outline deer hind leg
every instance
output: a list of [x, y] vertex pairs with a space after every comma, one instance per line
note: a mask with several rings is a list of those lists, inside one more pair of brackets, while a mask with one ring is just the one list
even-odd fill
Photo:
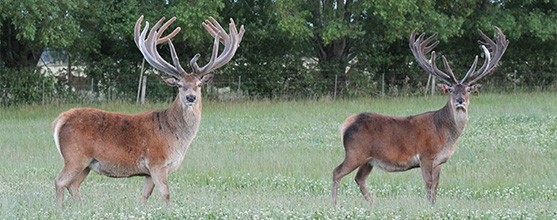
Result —
[[[156, 186], [167, 206], [170, 206], [170, 200], [168, 182], [168, 170], [164, 169], [158, 169], [151, 172], [151, 177], [155, 187]], [[145, 186], [146, 189], [149, 186]]]
[[90, 168], [86, 167], [82, 172], [75, 176], [74, 180], [71, 182], [68, 188], [69, 191], [73, 198], [77, 201], [81, 201], [81, 199], [79, 193], [79, 188], [81, 184], [90, 172]]
[[365, 158], [362, 158], [361, 154], [356, 153], [352, 153], [352, 151], [347, 151], [346, 153], [345, 160], [338, 166], [333, 170], [333, 178], [332, 195], [333, 205], [336, 205], [336, 201], [339, 184], [341, 179], [366, 162]]
[[367, 163], [364, 163], [366, 164], [360, 166], [356, 175], [355, 180], [359, 187], [362, 194], [366, 200], [367, 201], [371, 204], [372, 204], [372, 199], [366, 186], [366, 180], [373, 168], [371, 164]]
[[145, 183], [143, 191], [142, 202], [144, 204], [146, 204], [148, 199], [152, 193], [153, 189], [154, 189], [155, 185], [151, 176], [146, 176], [145, 179]]
[[88, 169], [87, 166], [75, 166], [70, 163], [66, 163], [64, 167], [56, 178], [55, 181], [56, 198], [58, 206], [62, 206], [64, 199], [64, 189], [68, 189], [72, 195], [72, 196], [76, 196], [78, 194], [76, 188], [78, 188], [80, 183], [82, 182], [85, 177], [84, 173], [85, 169]]

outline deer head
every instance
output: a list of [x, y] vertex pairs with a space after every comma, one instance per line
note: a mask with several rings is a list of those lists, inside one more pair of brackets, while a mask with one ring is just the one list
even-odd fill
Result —
[[[495, 42], [491, 39], [480, 30], [479, 32], [481, 37], [484, 41], [479, 41], [480, 47], [484, 54], [484, 61], [482, 66], [477, 70], [478, 56], [476, 56], [474, 62], [462, 80], [457, 80], [444, 55], [442, 56], [443, 64], [446, 71], [440, 71], [436, 64], [436, 54], [433, 50], [440, 42], [436, 40], [437, 34], [434, 34], [424, 40], [425, 34], [423, 33], [416, 38], [416, 34], [417, 30], [414, 30], [410, 36], [410, 48], [418, 63], [427, 73], [434, 76], [445, 84], [450, 95], [449, 104], [455, 110], [460, 110], [467, 112], [469, 105], [469, 93], [480, 86], [477, 81], [491, 74], [497, 65], [500, 59], [504, 53], [509, 43], [505, 36], [497, 26], [496, 29]], [[426, 58], [426, 54], [431, 53], [430, 59]]]

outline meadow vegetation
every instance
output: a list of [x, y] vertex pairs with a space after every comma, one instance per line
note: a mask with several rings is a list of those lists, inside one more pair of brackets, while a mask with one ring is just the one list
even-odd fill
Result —
[[[30, 106], [0, 109], [0, 219], [170, 219], [177, 218], [202, 219], [553, 219], [557, 216], [557, 93], [484, 94], [471, 98], [470, 120], [453, 157], [445, 164], [441, 174], [437, 202], [433, 207], [428, 203], [419, 169], [398, 173], [388, 173], [378, 170], [373, 171], [367, 182], [375, 202], [371, 207], [365, 202], [353, 180], [355, 172], [343, 179], [339, 191], [338, 208], [331, 205], [330, 192], [333, 168], [343, 160], [344, 155], [338, 128], [345, 118], [354, 113], [371, 111], [394, 115], [411, 115], [440, 108], [445, 104], [446, 96], [354, 99], [349, 100], [259, 101], [217, 102], [205, 101], [201, 127], [180, 169], [170, 176], [170, 185], [172, 206], [167, 208], [156, 190], [146, 205], [139, 203], [144, 178], [113, 179], [93, 173], [86, 179], [81, 188], [82, 203], [67, 198], [64, 209], [55, 208], [54, 179], [62, 167], [62, 160], [54, 145], [49, 124], [59, 113], [77, 105]], [[165, 103], [141, 106], [119, 103], [93, 106], [109, 110], [133, 113], [166, 107]]]

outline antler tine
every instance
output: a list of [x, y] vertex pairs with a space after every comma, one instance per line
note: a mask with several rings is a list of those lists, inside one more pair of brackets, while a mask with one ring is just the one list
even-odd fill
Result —
[[175, 76], [174, 71], [170, 65], [164, 65], [164, 63], [160, 63], [150, 52], [150, 38], [146, 38], [147, 32], [149, 29], [149, 24], [147, 21], [145, 28], [141, 32], [141, 24], [143, 20], [143, 16], [140, 16], [136, 23], [134, 30], [134, 40], [137, 46], [144, 56], [145, 60], [147, 60], [153, 67], [171, 75]]
[[148, 52], [147, 54], [148, 48], [148, 44], [145, 43], [146, 39], [147, 32], [149, 29], [149, 22], [146, 22], [146, 24], [145, 28], [141, 31], [141, 24], [143, 20], [143, 14], [137, 21], [134, 28], [134, 40], [137, 46], [144, 56], [145, 59], [150, 63], [152, 62], [158, 66], [160, 65], [160, 66], [160, 67], [156, 69], [159, 69], [164, 72], [172, 72], [172, 70], [165, 66], [163, 66], [158, 63]]
[[[214, 37], [214, 39], [212, 53], [209, 63], [204, 66], [204, 67], [200, 69], [197, 63], [198, 58], [199, 59], [200, 55], [199, 53], [197, 54], [191, 59], [190, 64], [196, 73], [199, 72], [204, 72], [206, 67], [210, 66], [214, 63], [214, 59], [218, 56], [219, 41], [224, 43], [224, 42], [219, 35], [219, 31], [216, 27], [217, 25], [223, 31], [221, 32], [225, 32], [223, 28], [220, 25], [213, 17], [209, 17], [209, 19], [202, 22], [202, 24], [209, 34]], [[216, 26], [212, 23], [212, 22], [216, 23]]]
[[234, 22], [232, 18], [231, 20], [230, 18], [229, 29], [231, 33], [229, 38], [227, 39], [223, 39], [224, 41], [229, 40], [230, 44], [234, 46], [233, 47], [229, 47], [224, 49], [223, 54], [230, 54], [217, 61], [214, 68], [220, 68], [231, 60], [235, 52], [235, 51], [239, 46], [239, 44], [243, 36], [245, 30], [243, 24], [240, 28], [240, 32], [239, 33]]
[[194, 74], [195, 73], [199, 72], [199, 67], [197, 63], [197, 61], [201, 55], [198, 53], [194, 55], [190, 61], [190, 65], [193, 70]]
[[[508, 46], [509, 42], [506, 38], [506, 37], [502, 32], [502, 31], [499, 27], [495, 27], [496, 29], [497, 35], [496, 33], [497, 43], [495, 43], [486, 35], [482, 32], [480, 31], [481, 36], [482, 34], [482, 38], [486, 39], [486, 41], [490, 42], [490, 47], [493, 51], [497, 48], [495, 55], [492, 57], [498, 59], [492, 59], [492, 63], [493, 62], [497, 64], [506, 50], [507, 46]], [[493, 65], [486, 71], [491, 72], [496, 66], [497, 65]]]
[[[425, 37], [425, 33], [422, 33], [417, 39], [416, 36], [417, 28], [411, 34], [409, 39], [410, 43], [410, 48], [418, 63], [427, 73], [434, 76], [442, 81], [447, 84], [452, 84], [456, 83], [454, 75], [449, 65], [444, 56], [442, 56], [445, 68], [449, 74], [446, 73], [438, 69], [436, 65], [436, 54], [433, 50], [440, 42], [436, 40], [437, 34], [434, 34], [424, 40], [422, 39]], [[431, 58], [429, 61], [424, 54], [430, 53], [431, 51]]]
[[171, 40], [169, 38], [168, 40], [169, 48], [171, 55], [171, 57], [173, 61], [173, 63], [177, 70], [181, 73], [187, 73], [183, 68], [180, 63], [179, 59], [175, 50], [175, 48]]
[[456, 77], [455, 77], [453, 72], [445, 56], [443, 54], [442, 56], [443, 64], [445, 68], [445, 70], [450, 74], [448, 74], [450, 78], [454, 81], [456, 81]]
[[[422, 42], [423, 45], [425, 46], [423, 52], [424, 50], [424, 54], [430, 53], [439, 43], [440, 42], [436, 40], [437, 36], [437, 33], [435, 33]], [[425, 33], [422, 33], [419, 38], [420, 39], [422, 39], [425, 35]], [[434, 40], [435, 40], [431, 45], [427, 46], [427, 44], [429, 44]]]
[[[157, 30], [156, 33], [157, 44], [160, 44], [168, 41], [170, 53], [171, 53], [171, 57], [175, 68], [176, 68], [178, 72], [182, 73], [186, 73], [186, 72], [182, 67], [180, 63], [174, 46], [171, 40], [171, 39], [179, 33], [181, 29], [182, 28], [178, 27], [173, 31], [165, 37], [161, 37], [164, 32], [176, 19], [176, 17], [172, 17], [159, 28], [155, 28], [155, 26], [154, 25], [153, 30]], [[164, 22], [164, 18], [165, 17], [161, 18], [157, 24], [162, 23], [163, 20]]]
[[[164, 37], [161, 37], [164, 32], [176, 19], [176, 17], [172, 17], [172, 18], [168, 20], [165, 24], [160, 27], [157, 32], [157, 44], [160, 44], [170, 40], [172, 38], [178, 34], [181, 29], [182, 28], [178, 27], [173, 31], [171, 33]], [[159, 20], [159, 22], [160, 22], [164, 21], [164, 17]]]
[[[462, 84], [464, 80], [468, 78], [476, 69], [477, 64], [478, 60], [478, 56], [475, 56], [475, 57], [474, 61], [472, 65], [467, 72], [465, 76], [462, 80], [459, 81], [460, 84]], [[485, 60], [484, 63], [480, 69], [485, 67], [487, 63]]]
[[435, 75], [439, 77], [441, 77], [447, 79], [447, 83], [449, 84], [456, 83], [456, 79], [453, 72], [448, 63], [444, 55], [441, 56], [443, 61], [444, 66], [448, 74], [440, 70], [439, 69], [436, 64], [436, 55], [435, 51], [430, 52], [432, 53], [430, 62]]
[[472, 70], [468, 70], [471, 71], [460, 81], [470, 84], [474, 83], [480, 79], [492, 73], [504, 53], [505, 52], [509, 42], [506, 37], [502, 32], [500, 28], [496, 27], [496, 37], [495, 35], [496, 42], [490, 38], [480, 30], [479, 31], [480, 36], [485, 42], [479, 40], [480, 47], [484, 53], [486, 59], [483, 64], [481, 68], [476, 71]]
[[[159, 20], [151, 29], [147, 35], [147, 32], [149, 28], [149, 24], [147, 21], [145, 28], [141, 32], [141, 24], [144, 17], [140, 16], [135, 25], [134, 30], [134, 41], [148, 63], [155, 68], [175, 78], [181, 78], [183, 73], [186, 73], [181, 66], [178, 60], [175, 49], [170, 39], [175, 36], [182, 29], [177, 28], [165, 37], [161, 37], [164, 32], [176, 19], [174, 17], [170, 19], [163, 25], [164, 17]], [[174, 66], [171, 65], [162, 58], [158, 52], [156, 46], [167, 41], [169, 42], [170, 51], [173, 59]]]
[[[234, 55], [242, 39], [245, 30], [243, 24], [241, 27], [239, 33], [233, 20], [234, 19], [230, 19], [229, 30], [231, 34], [227, 34], [225, 30], [222, 27], [213, 17], [208, 17], [210, 18], [202, 23], [205, 28], [214, 38], [212, 53], [210, 60], [206, 65], [200, 68], [197, 63], [199, 57], [198, 53], [190, 62], [190, 64], [196, 73], [207, 73], [212, 71], [221, 67], [230, 61]], [[224, 44], [224, 48], [220, 55], [218, 55], [219, 47], [220, 42]]]
[[[489, 66], [491, 62], [491, 58], [489, 50], [483, 45], [482, 45], [479, 47], [483, 50], [485, 59], [483, 64], [478, 71], [479, 72], [483, 72]], [[472, 75], [476, 72], [476, 68], [478, 59], [478, 56], [475, 56], [475, 59], [472, 65], [468, 71], [467, 72], [465, 76], [460, 82], [461, 83], [463, 83], [467, 81], [471, 75]]]

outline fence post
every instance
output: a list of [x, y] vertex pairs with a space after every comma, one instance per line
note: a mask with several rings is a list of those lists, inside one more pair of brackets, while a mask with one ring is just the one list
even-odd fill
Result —
[[433, 96], [435, 92], [435, 88], [436, 78], [430, 75], [431, 77], [431, 96]]
[[140, 76], [138, 82], [138, 88], [136, 98], [136, 104], [139, 104], [141, 91], [142, 82], [143, 78], [144, 68], [145, 59], [142, 59], [142, 62], [140, 72]]
[[428, 92], [428, 88], [430, 91], [430, 95], [433, 96], [435, 91], [435, 83], [436, 79], [432, 75], [428, 75], [428, 77], [425, 89], [425, 94], [426, 96]]
[[146, 87], [147, 82], [147, 78], [144, 74], [142, 81], [141, 92], [141, 100], [140, 100], [142, 105], [145, 104]]
[[335, 75], [334, 90], [333, 100], [336, 100], [338, 84], [338, 75]]
[[238, 76], [238, 80], [237, 93], [239, 94], [241, 90], [241, 75]]
[[430, 85], [430, 80], [431, 76], [429, 73], [428, 76], [425, 88], [424, 95], [426, 95], [427, 97], [429, 87]]
[[385, 74], [383, 71], [382, 76], [381, 92], [381, 96], [385, 96]]
[[43, 77], [42, 84], [42, 105], [45, 105], [45, 80]]

